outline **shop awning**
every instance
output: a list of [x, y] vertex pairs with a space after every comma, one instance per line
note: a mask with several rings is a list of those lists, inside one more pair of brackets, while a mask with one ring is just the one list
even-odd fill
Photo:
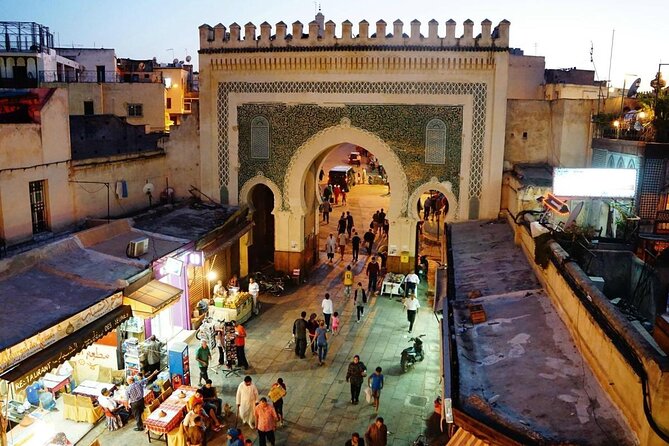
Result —
[[149, 318], [153, 317], [160, 311], [168, 307], [176, 302], [182, 294], [183, 290], [157, 280], [153, 280], [148, 283], [124, 298], [124, 304], [129, 305], [132, 309], [133, 315], [138, 317]]
[[473, 434], [463, 428], [459, 428], [456, 432], [450, 439], [446, 446], [487, 446], [491, 444], [486, 441], [482, 440], [478, 438]]
[[124, 321], [133, 315], [130, 306], [122, 305], [43, 350], [29, 357], [14, 367], [5, 371], [0, 375], [0, 379], [14, 383], [16, 392], [20, 391], [43, 375], [84, 349], [111, 331]]

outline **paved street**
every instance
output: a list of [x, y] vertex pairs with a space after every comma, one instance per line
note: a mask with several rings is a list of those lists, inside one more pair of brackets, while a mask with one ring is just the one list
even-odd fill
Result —
[[[381, 397], [379, 415], [384, 417], [390, 433], [388, 445], [408, 445], [425, 429], [425, 420], [432, 413], [433, 401], [440, 388], [440, 358], [438, 322], [425, 301], [426, 287], [424, 283], [419, 287], [419, 297], [422, 307], [418, 314], [414, 334], [425, 333], [426, 359], [405, 374], [400, 373], [400, 352], [410, 345], [406, 315], [399, 300], [380, 297], [373, 298], [360, 324], [355, 323], [355, 307], [343, 297], [342, 273], [351, 258], [349, 246], [344, 262], [336, 255], [334, 265], [328, 265], [321, 251], [321, 263], [311, 272], [308, 282], [292, 293], [281, 297], [261, 296], [262, 313], [245, 324], [248, 333], [246, 353], [252, 368], [248, 372], [264, 396], [277, 378], [282, 376], [288, 388], [283, 410], [288, 424], [277, 431], [277, 445], [305, 446], [310, 445], [343, 445], [354, 431], [363, 434], [376, 415], [371, 405], [366, 404], [362, 395], [360, 405], [350, 405], [350, 389], [345, 380], [346, 369], [354, 354], [359, 354], [370, 374], [377, 366], [382, 366], [386, 381]], [[285, 348], [291, 337], [292, 324], [302, 310], [321, 315], [320, 304], [325, 292], [330, 293], [341, 319], [340, 334], [330, 337], [330, 347], [325, 365], [319, 368], [317, 358], [308, 354], [306, 359], [298, 359], [293, 351]], [[335, 207], [332, 217], [345, 210], [352, 211], [358, 227], [367, 227], [373, 211], [381, 207], [387, 208], [386, 186], [355, 186], [348, 198], [348, 207]], [[147, 443], [146, 436], [127, 426], [116, 432], [107, 432], [102, 422], [78, 444], [87, 446], [97, 437], [104, 446], [123, 446]], [[221, 373], [209, 373], [225, 403], [234, 405], [234, 393], [243, 376], [226, 378]], [[364, 273], [367, 257], [361, 254], [359, 262], [354, 265], [355, 279], [367, 283]], [[225, 444], [223, 430], [211, 439], [209, 445]], [[335, 229], [337, 218], [331, 218], [330, 226], [321, 225], [321, 235]], [[245, 425], [243, 432], [247, 438], [256, 439], [256, 434]], [[235, 424], [235, 415], [226, 420], [227, 427]], [[191, 342], [191, 356], [195, 350], [195, 343]], [[191, 367], [196, 371], [195, 362], [191, 357]]]

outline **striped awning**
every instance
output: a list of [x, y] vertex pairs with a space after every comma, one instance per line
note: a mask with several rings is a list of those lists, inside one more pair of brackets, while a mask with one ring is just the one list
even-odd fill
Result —
[[489, 442], [482, 440], [478, 438], [473, 434], [463, 428], [459, 428], [454, 435], [450, 439], [446, 446], [488, 446], [491, 444]]

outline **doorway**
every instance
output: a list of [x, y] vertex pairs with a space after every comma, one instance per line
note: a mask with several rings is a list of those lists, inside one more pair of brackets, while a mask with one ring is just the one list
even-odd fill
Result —
[[274, 263], [275, 233], [274, 215], [272, 213], [274, 206], [274, 195], [270, 188], [263, 184], [257, 184], [251, 191], [251, 203], [253, 210], [252, 218], [254, 223], [253, 232], [253, 244], [248, 248], [249, 260], [249, 271], [254, 272], [265, 268]]

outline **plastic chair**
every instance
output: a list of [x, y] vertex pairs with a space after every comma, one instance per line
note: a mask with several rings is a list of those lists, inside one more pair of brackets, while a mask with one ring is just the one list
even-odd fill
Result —
[[161, 402], [159, 399], [155, 399], [157, 400], [152, 401], [149, 406], [145, 406], [144, 411], [142, 415], [142, 419], [144, 419], [147, 417], [155, 410], [160, 406]]
[[79, 421], [78, 413], [76, 396], [71, 394], [63, 393], [62, 396], [63, 400], [64, 418], [69, 419], [75, 421]]
[[122, 423], [120, 417], [116, 415], [107, 409], [103, 408], [106, 419], [107, 427], [108, 431], [113, 431], [117, 430], [122, 427]]
[[78, 417], [78, 420], [94, 424], [103, 416], [103, 409], [99, 406], [94, 406], [92, 401], [89, 397], [78, 395], [76, 397]]

